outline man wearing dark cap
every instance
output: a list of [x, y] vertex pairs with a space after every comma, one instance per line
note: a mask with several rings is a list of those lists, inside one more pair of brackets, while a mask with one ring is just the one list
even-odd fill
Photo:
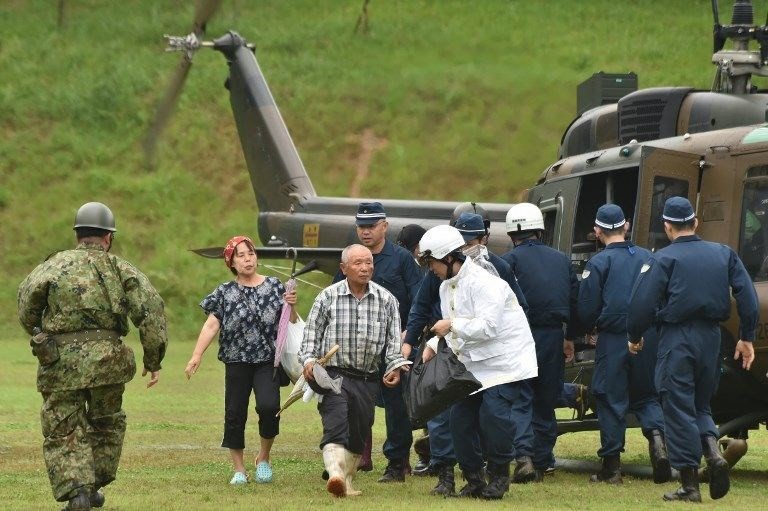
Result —
[[630, 356], [625, 344], [627, 337], [626, 320], [632, 286], [642, 267], [652, 255], [649, 251], [625, 240], [629, 225], [620, 207], [614, 204], [605, 204], [598, 209], [594, 229], [596, 237], [606, 248], [588, 261], [580, 282], [578, 314], [585, 327], [598, 333], [597, 353], [591, 387], [596, 400], [601, 440], [601, 446], [597, 453], [602, 459], [602, 469], [590, 478], [591, 482], [622, 483], [620, 456], [624, 450], [627, 413], [631, 411], [640, 422], [643, 434], [648, 438], [654, 483], [668, 482], [671, 477], [669, 461], [664, 443], [664, 426], [660, 402], [653, 381], [658, 343], [658, 336], [653, 328], [644, 332], [644, 350], [636, 356]]
[[[380, 202], [363, 202], [358, 205], [356, 216], [356, 230], [360, 243], [369, 249], [373, 255], [374, 265], [373, 282], [381, 286], [394, 295], [398, 302], [401, 321], [400, 328], [404, 330], [412, 300], [416, 296], [421, 280], [421, 272], [411, 253], [406, 249], [391, 242], [386, 237], [388, 225], [384, 208]], [[413, 440], [411, 427], [400, 384], [394, 387], [380, 386], [382, 399], [384, 403], [387, 438], [383, 447], [383, 452], [389, 464], [379, 482], [402, 482], [409, 465], [408, 461], [410, 448]], [[361, 470], [372, 470], [370, 455], [372, 442], [368, 441], [361, 460]], [[338, 282], [344, 279], [344, 275], [338, 272], [333, 282]]]
[[740, 259], [732, 249], [725, 245], [704, 241], [695, 234], [698, 222], [690, 202], [684, 197], [671, 197], [666, 201], [662, 216], [665, 232], [671, 244], [655, 253], [641, 269], [632, 293], [627, 324], [630, 351], [636, 353], [644, 348], [643, 335], [654, 322], [660, 335], [656, 371], [656, 386], [661, 398], [670, 462], [680, 473], [681, 487], [675, 491], [664, 495], [664, 500], [701, 502], [697, 470], [703, 453], [709, 470], [710, 497], [717, 500], [729, 491], [729, 466], [720, 454], [717, 442], [718, 432], [711, 415], [710, 402], [719, 380], [721, 340], [720, 323], [728, 319], [731, 307], [731, 291], [735, 299], [740, 322], [739, 339], [735, 347], [734, 360], [741, 358], [742, 369], [749, 370], [754, 359], [753, 341], [758, 317], [758, 301], [752, 282]]

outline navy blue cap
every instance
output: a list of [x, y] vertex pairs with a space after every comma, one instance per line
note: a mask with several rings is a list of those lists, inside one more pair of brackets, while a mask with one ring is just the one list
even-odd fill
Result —
[[619, 206], [614, 204], [604, 204], [598, 209], [595, 220], [595, 225], [604, 229], [609, 230], [617, 229], [625, 224], [626, 220], [623, 212]]
[[356, 217], [356, 226], [365, 226], [372, 225], [379, 221], [379, 220], [386, 219], [386, 214], [381, 202], [363, 202], [358, 205]]
[[461, 234], [465, 241], [469, 241], [477, 238], [485, 234], [486, 230], [482, 216], [475, 213], [465, 212], [458, 217], [456, 221], [455, 227]]
[[672, 223], [680, 224], [685, 223], [695, 218], [695, 213], [689, 200], [683, 197], [675, 196], [666, 200], [664, 207], [662, 216], [663, 220]]

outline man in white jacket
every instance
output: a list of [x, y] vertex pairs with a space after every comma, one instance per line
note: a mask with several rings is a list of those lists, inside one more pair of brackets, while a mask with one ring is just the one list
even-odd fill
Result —
[[[440, 294], [442, 319], [435, 323], [432, 331], [439, 337], [443, 337], [462, 363], [484, 385], [480, 390], [452, 407], [450, 421], [456, 456], [467, 483], [458, 496], [500, 500], [509, 487], [509, 466], [514, 457], [513, 439], [515, 434], [510, 412], [513, 406], [527, 408], [532, 414], [532, 390], [529, 379], [537, 376], [535, 344], [523, 310], [506, 282], [484, 270], [461, 252], [465, 242], [460, 232], [453, 226], [437, 226], [427, 231], [420, 241], [420, 262], [441, 279]], [[438, 340], [436, 336], [428, 342], [423, 355], [425, 362], [435, 355]], [[483, 472], [484, 459], [487, 460], [488, 480], [487, 484]]]

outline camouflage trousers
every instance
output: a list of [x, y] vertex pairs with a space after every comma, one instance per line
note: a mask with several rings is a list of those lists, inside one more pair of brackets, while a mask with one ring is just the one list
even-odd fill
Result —
[[69, 391], [42, 392], [44, 401], [41, 411], [41, 422], [44, 439], [43, 454], [54, 497], [58, 501], [65, 501], [74, 496], [81, 487], [93, 491], [108, 484], [115, 479], [121, 453], [126, 427], [126, 418], [122, 406], [122, 397], [125, 387], [124, 383]]

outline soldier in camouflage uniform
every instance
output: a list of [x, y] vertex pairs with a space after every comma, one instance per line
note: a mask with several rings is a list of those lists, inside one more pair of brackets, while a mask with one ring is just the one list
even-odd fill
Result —
[[18, 293], [18, 315], [24, 329], [33, 336], [33, 352], [39, 359], [37, 386], [43, 397], [41, 413], [44, 459], [56, 501], [68, 502], [66, 509], [88, 509], [104, 505], [104, 495], [98, 490], [115, 479], [126, 428], [126, 417], [121, 405], [125, 384], [135, 376], [136, 364], [132, 350], [120, 340], [129, 330], [128, 319], [138, 328], [144, 354], [142, 375], [151, 374], [147, 388], [157, 383], [167, 343], [166, 319], [162, 300], [145, 275], [129, 263], [109, 253], [115, 233], [114, 215], [104, 204], [91, 202], [84, 205], [77, 212], [74, 228], [78, 242], [76, 249], [56, 253], [33, 270], [20, 285]]

